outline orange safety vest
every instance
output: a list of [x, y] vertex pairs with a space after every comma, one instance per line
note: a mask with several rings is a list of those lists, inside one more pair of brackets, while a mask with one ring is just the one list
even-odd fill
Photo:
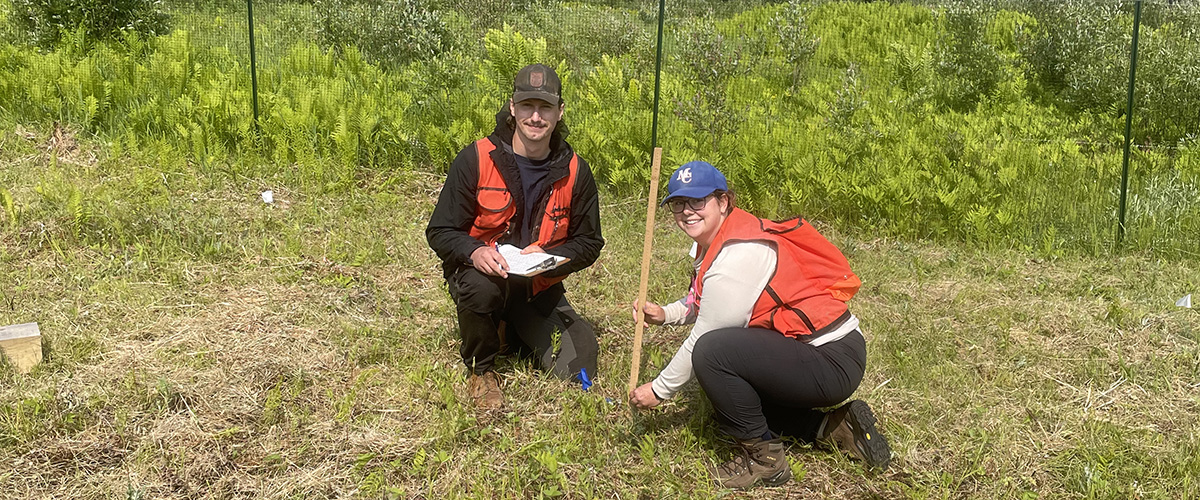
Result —
[[[479, 177], [476, 198], [476, 216], [468, 234], [492, 246], [502, 237], [507, 235], [517, 208], [508, 187], [490, 155], [496, 146], [489, 140], [484, 138], [475, 142], [478, 160]], [[569, 164], [568, 175], [552, 183], [546, 208], [538, 228], [538, 236], [534, 243], [547, 251], [567, 240], [572, 194], [578, 168], [578, 156], [573, 154]], [[563, 280], [565, 276], [548, 278], [539, 275], [533, 277], [533, 293], [536, 294]]]
[[724, 245], [735, 242], [752, 241], [772, 243], [777, 252], [777, 268], [753, 308], [748, 326], [775, 330], [786, 336], [808, 341], [835, 329], [851, 316], [845, 303], [860, 289], [861, 281], [851, 270], [845, 256], [801, 217], [778, 222], [762, 219], [735, 207], [722, 225], [701, 262], [689, 296], [695, 299], [698, 308], [703, 284], [703, 277]]

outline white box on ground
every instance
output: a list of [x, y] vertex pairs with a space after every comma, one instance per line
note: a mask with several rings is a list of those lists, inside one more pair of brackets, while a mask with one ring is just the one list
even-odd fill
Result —
[[41, 336], [37, 323], [22, 324], [0, 327], [0, 351], [8, 358], [10, 363], [21, 373], [28, 373], [37, 364], [41, 362], [43, 353], [42, 354]]

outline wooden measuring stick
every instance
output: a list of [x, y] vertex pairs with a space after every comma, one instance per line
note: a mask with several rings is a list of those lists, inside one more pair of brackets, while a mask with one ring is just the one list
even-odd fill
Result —
[[653, 152], [652, 166], [650, 178], [650, 190], [648, 202], [639, 288], [637, 299], [635, 303], [635, 334], [633, 344], [631, 371], [628, 388], [630, 393], [637, 387], [640, 365], [640, 360], [644, 327], [644, 305], [646, 300], [654, 223], [662, 148], [657, 146]]

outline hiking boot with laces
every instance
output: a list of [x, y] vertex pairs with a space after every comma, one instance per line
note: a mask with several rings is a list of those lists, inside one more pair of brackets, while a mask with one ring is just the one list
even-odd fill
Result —
[[760, 482], [768, 486], [777, 486], [785, 483], [792, 477], [782, 442], [777, 438], [771, 440], [755, 439], [738, 442], [738, 449], [733, 459], [726, 463], [709, 469], [715, 480], [721, 487], [745, 489], [749, 488]]
[[827, 445], [834, 445], [851, 456], [866, 463], [869, 467], [881, 471], [889, 465], [891, 452], [886, 440], [876, 427], [876, 419], [867, 403], [860, 400], [853, 400], [828, 414], [818, 433], [818, 441]]
[[488, 371], [480, 375], [472, 373], [469, 377], [468, 384], [468, 394], [475, 403], [478, 409], [483, 410], [495, 410], [500, 409], [503, 405], [503, 396], [500, 387], [499, 379], [496, 373], [492, 371]]

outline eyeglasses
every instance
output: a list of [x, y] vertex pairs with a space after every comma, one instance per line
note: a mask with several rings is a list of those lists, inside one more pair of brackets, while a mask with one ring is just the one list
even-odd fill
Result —
[[668, 201], [668, 205], [674, 214], [678, 214], [683, 212], [685, 207], [695, 212], [702, 210], [706, 205], [709, 198], [714, 195], [710, 194], [702, 198], [675, 198]]

